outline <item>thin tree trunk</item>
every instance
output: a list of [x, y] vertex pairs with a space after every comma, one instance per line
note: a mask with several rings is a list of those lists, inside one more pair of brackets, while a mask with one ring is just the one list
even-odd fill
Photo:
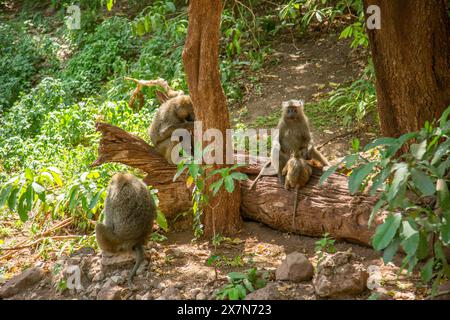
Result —
[[[225, 96], [221, 85], [219, 69], [219, 42], [222, 4], [221, 0], [190, 0], [189, 5], [189, 24], [188, 35], [183, 54], [183, 59], [189, 92], [193, 102], [196, 119], [202, 122], [203, 130], [213, 128], [222, 132], [222, 137], [226, 136], [226, 129], [230, 128], [228, 110]], [[239, 211], [240, 201], [240, 191], [238, 186], [233, 194], [229, 194], [223, 187], [214, 198], [210, 196], [210, 204], [205, 208], [204, 215], [205, 235], [211, 235], [215, 233], [226, 234], [232, 234], [239, 230], [241, 223]], [[224, 146], [223, 155], [226, 155]], [[221, 167], [216, 164], [216, 168]]]
[[404, 133], [418, 130], [428, 121], [438, 118], [450, 103], [450, 22], [447, 12], [447, 0], [364, 0], [365, 12], [370, 4], [379, 6], [381, 15], [381, 29], [368, 30], [369, 40], [377, 79], [376, 84], [378, 104], [378, 112], [380, 117], [382, 133], [387, 136], [397, 137]]

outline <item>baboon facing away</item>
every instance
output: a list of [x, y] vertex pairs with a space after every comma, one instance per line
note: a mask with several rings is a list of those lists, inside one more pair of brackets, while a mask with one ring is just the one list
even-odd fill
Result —
[[294, 188], [295, 190], [295, 197], [293, 213], [292, 217], [292, 221], [293, 227], [295, 222], [295, 215], [297, 210], [298, 202], [298, 192], [299, 188], [304, 187], [308, 182], [310, 178], [312, 173], [312, 169], [303, 157], [305, 151], [303, 150], [299, 152], [293, 153], [288, 161], [282, 171], [282, 175], [285, 176], [285, 189]]
[[105, 203], [104, 214], [105, 218], [104, 223], [97, 223], [96, 228], [96, 239], [101, 250], [111, 253], [134, 250], [136, 259], [135, 264], [129, 275], [128, 284], [131, 288], [133, 278], [144, 258], [144, 252], [143, 248], [152, 229], [153, 223], [156, 216], [156, 206], [144, 183], [133, 175], [124, 173], [119, 173], [114, 175], [108, 187]]
[[180, 95], [169, 99], [162, 104], [157, 111], [149, 129], [149, 135], [154, 146], [157, 150], [168, 162], [173, 164], [171, 153], [172, 155], [172, 150], [180, 141], [171, 141], [171, 137], [174, 130], [179, 129], [186, 129], [192, 132], [194, 128], [195, 115], [194, 114], [191, 98], [187, 95]]

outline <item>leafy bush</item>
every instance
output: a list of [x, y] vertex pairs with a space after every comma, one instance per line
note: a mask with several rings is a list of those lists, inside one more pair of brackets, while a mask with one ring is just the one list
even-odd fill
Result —
[[228, 279], [229, 283], [223, 287], [217, 292], [216, 296], [218, 300], [223, 300], [227, 299], [232, 300], [244, 300], [247, 294], [256, 290], [262, 288], [266, 285], [268, 276], [266, 273], [260, 274], [256, 268], [248, 269], [245, 273], [239, 272], [230, 272], [228, 275]]
[[11, 106], [18, 97], [20, 93], [26, 89], [30, 88], [33, 76], [36, 74], [37, 70], [36, 66], [41, 59], [38, 53], [35, 43], [30, 35], [26, 34], [25, 30], [17, 30], [10, 26], [0, 21], [0, 113]]
[[[365, 154], [356, 153], [346, 156], [340, 163], [353, 170], [349, 178], [349, 189], [352, 194], [368, 188], [371, 195], [379, 194], [379, 200], [374, 207], [369, 222], [369, 226], [376, 214], [385, 211], [389, 213], [383, 224], [378, 226], [372, 243], [375, 250], [383, 250], [385, 263], [390, 262], [401, 246], [406, 255], [402, 264], [402, 269], [407, 267], [410, 273], [421, 260], [428, 259], [427, 263], [421, 267], [422, 280], [428, 282], [435, 278], [435, 285], [444, 277], [450, 277], [450, 269], [443, 249], [450, 246], [450, 195], [449, 191], [450, 171], [450, 106], [444, 113], [437, 124], [427, 123], [419, 132], [407, 133], [398, 138], [380, 138], [365, 146], [364, 150]], [[338, 164], [325, 172], [321, 179], [321, 183], [338, 168]], [[357, 141], [354, 145], [355, 152], [360, 149]], [[402, 149], [406, 151], [399, 155], [398, 151]]]
[[355, 119], [358, 123], [363, 120], [365, 116], [376, 110], [376, 90], [374, 84], [374, 74], [372, 61], [370, 61], [361, 78], [355, 81], [349, 86], [342, 85], [337, 89], [331, 92], [327, 101], [326, 102], [331, 108], [335, 109], [339, 117], [341, 117], [345, 126], [354, 125]]

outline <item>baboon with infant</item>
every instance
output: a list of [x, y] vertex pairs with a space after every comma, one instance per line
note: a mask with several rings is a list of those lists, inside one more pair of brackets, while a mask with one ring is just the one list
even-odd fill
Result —
[[105, 201], [104, 215], [105, 217], [104, 223], [97, 223], [96, 228], [96, 237], [98, 244], [102, 251], [113, 253], [133, 250], [135, 253], [135, 264], [128, 278], [128, 284], [131, 289], [132, 282], [137, 270], [144, 259], [144, 252], [143, 248], [152, 230], [153, 224], [156, 217], [156, 207], [153, 199], [149, 193], [146, 186], [141, 180], [130, 174], [122, 173], [114, 175], [107, 189], [107, 197]]
[[[253, 188], [271, 162], [278, 175], [281, 185], [285, 182], [283, 171], [292, 153], [294, 153], [306, 160], [313, 160], [317, 161], [324, 166], [328, 166], [329, 164], [326, 158], [317, 150], [313, 144], [308, 119], [304, 112], [304, 104], [303, 100], [290, 100], [282, 103], [282, 114], [277, 127], [279, 131], [279, 144], [278, 155], [274, 152], [275, 148], [272, 149], [271, 160], [264, 165], [262, 170], [249, 188]], [[268, 175], [272, 175], [271, 171]]]
[[188, 95], [180, 95], [169, 99], [162, 104], [157, 111], [149, 129], [149, 135], [154, 146], [157, 150], [169, 163], [173, 164], [172, 157], [172, 149], [180, 142], [171, 140], [172, 133], [177, 129], [187, 129], [192, 133], [194, 126], [195, 116], [191, 99]]

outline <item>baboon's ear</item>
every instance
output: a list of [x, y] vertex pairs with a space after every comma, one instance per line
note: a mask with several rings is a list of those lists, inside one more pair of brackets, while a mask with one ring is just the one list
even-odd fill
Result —
[[166, 94], [158, 90], [157, 89], [156, 94], [157, 98], [161, 104], [167, 101], [169, 98]]

